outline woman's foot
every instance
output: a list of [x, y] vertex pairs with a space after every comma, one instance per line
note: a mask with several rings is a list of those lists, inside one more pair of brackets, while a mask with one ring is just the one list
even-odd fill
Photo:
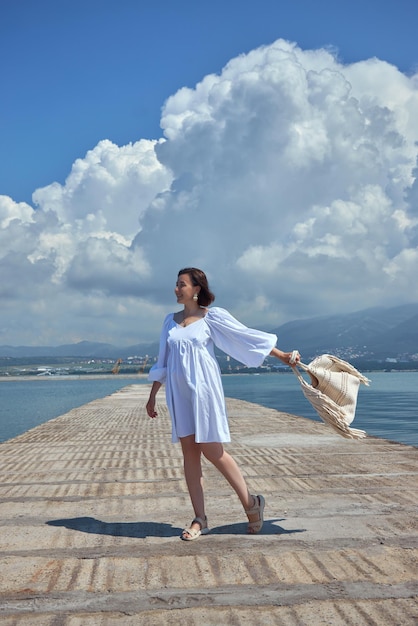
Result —
[[192, 521], [190, 528], [185, 528], [182, 532], [180, 539], [187, 541], [191, 541], [197, 539], [201, 535], [209, 534], [209, 530], [206, 516], [204, 520], [203, 518], [197, 517]]
[[249, 522], [247, 530], [247, 534], [256, 534], [260, 532], [262, 528], [264, 520], [263, 514], [265, 506], [265, 499], [262, 495], [252, 496], [253, 500], [253, 507], [245, 511], [247, 515]]

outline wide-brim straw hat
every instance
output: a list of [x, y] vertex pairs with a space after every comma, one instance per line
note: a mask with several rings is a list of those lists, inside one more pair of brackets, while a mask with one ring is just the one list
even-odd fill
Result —
[[[345, 438], [354, 439], [360, 439], [366, 436], [365, 431], [349, 427], [355, 416], [360, 382], [368, 386], [371, 381], [356, 370], [351, 364], [332, 355], [324, 354], [317, 357], [307, 365], [300, 362], [294, 365], [294, 356], [291, 360], [292, 369], [301, 384], [302, 392], [324, 422]], [[311, 380], [311, 384], [306, 381], [301, 374], [298, 367], [307, 372]]]

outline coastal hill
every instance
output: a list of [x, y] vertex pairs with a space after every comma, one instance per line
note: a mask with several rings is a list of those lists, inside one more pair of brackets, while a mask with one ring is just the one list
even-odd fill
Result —
[[[297, 348], [306, 359], [322, 353], [332, 353], [348, 359], [362, 359], [411, 358], [418, 354], [418, 304], [409, 304], [390, 308], [377, 307], [351, 313], [317, 317], [292, 321], [273, 329], [264, 329], [277, 334], [279, 346], [286, 350]], [[106, 343], [82, 341], [77, 343], [53, 347], [49, 346], [0, 346], [0, 358], [18, 359], [44, 357], [58, 358], [71, 357], [78, 358], [127, 359], [128, 357], [148, 355], [152, 358], [158, 354], [159, 342], [120, 347]]]
[[302, 353], [312, 356], [322, 353], [338, 353], [355, 356], [369, 356], [377, 359], [392, 358], [397, 358], [407, 355], [418, 354], [418, 304], [409, 304], [391, 308], [375, 307], [351, 313], [304, 319], [289, 322], [272, 330], [278, 335], [279, 343], [285, 349], [290, 349], [294, 346]]

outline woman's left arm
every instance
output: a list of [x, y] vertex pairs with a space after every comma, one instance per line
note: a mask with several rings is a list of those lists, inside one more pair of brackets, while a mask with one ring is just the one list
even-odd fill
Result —
[[299, 362], [300, 360], [300, 356], [298, 352], [297, 355], [296, 353], [294, 362], [290, 363], [292, 356], [293, 352], [284, 352], [280, 350], [277, 348], [273, 348], [271, 352], [270, 351], [270, 356], [276, 357], [284, 363], [288, 365], [293, 365]]

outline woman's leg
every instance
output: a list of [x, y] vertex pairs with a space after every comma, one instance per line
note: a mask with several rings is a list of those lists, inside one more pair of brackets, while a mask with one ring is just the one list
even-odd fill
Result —
[[[195, 443], [195, 435], [180, 438], [182, 448], [184, 463], [184, 470], [185, 478], [194, 511], [195, 517], [199, 517], [204, 520], [205, 518], [205, 512], [203, 486], [203, 480], [201, 462], [201, 453], [200, 444]], [[190, 527], [199, 529], [200, 525], [196, 523]]]
[[201, 445], [202, 454], [222, 473], [237, 494], [243, 506], [249, 520], [248, 533], [255, 534], [261, 530], [263, 523], [264, 497], [260, 496], [254, 496], [250, 494], [245, 480], [236, 462], [224, 449], [222, 443], [206, 443]]
[[[250, 523], [248, 532], [253, 533], [262, 529], [262, 508], [260, 512], [261, 500], [250, 494], [245, 480], [236, 462], [224, 449], [222, 444], [217, 442], [197, 444], [193, 435], [180, 439], [183, 453], [185, 478], [196, 517], [206, 519], [204, 504], [203, 484], [201, 461], [201, 453], [220, 471], [237, 494], [246, 512]], [[191, 528], [200, 529], [200, 523], [194, 523]]]
[[236, 462], [224, 449], [222, 443], [206, 443], [200, 444], [202, 452], [207, 459], [220, 471], [227, 480], [237, 494], [245, 510], [251, 509], [254, 504], [254, 498], [249, 491], [245, 480]]

